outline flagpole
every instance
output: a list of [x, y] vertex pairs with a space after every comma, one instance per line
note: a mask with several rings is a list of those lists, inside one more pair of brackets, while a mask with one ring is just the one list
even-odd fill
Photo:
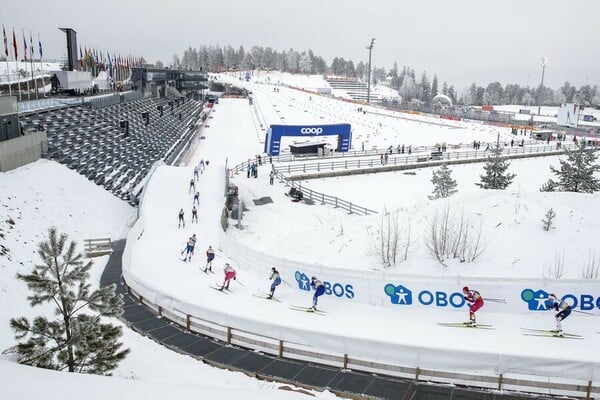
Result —
[[[22, 34], [24, 46], [24, 51], [25, 67], [25, 71], [27, 67], [26, 60], [27, 62], [27, 51], [26, 40], [24, 35], [24, 31], [22, 29]], [[28, 100], [31, 100], [30, 83], [26, 72], [25, 77], [26, 75], [27, 96]]]
[[34, 76], [33, 59], [34, 53], [32, 40], [31, 31], [30, 32], [30, 59], [31, 75], [32, 79], [34, 82], [35, 91], [36, 95], [36, 99], [39, 99], [39, 95], [37, 83], [37, 79]]
[[40, 58], [40, 66], [42, 82], [42, 87], [43, 97], [46, 97], [45, 84], [45, 79], [43, 63], [42, 58]]
[[23, 100], [22, 99], [21, 89], [20, 80], [20, 74], [18, 66], [18, 49], [16, 41], [16, 36], [14, 30], [14, 26], [13, 29], [13, 47], [15, 59], [15, 69], [17, 72], [17, 81], [18, 85], [19, 101]]
[[19, 101], [23, 100], [22, 99], [21, 89], [20, 78], [20, 74], [18, 66], [18, 62], [19, 61], [15, 60], [15, 69], [17, 72], [17, 79], [19, 96]]
[[6, 71], [7, 79], [9, 90], [9, 96], [12, 96], [12, 91], [10, 79], [9, 67], [8, 60], [8, 56], [6, 59]]
[[9, 63], [9, 59], [8, 42], [6, 34], [4, 25], [2, 25], [3, 31], [3, 38], [5, 50], [6, 62], [6, 69], [7, 81], [9, 89], [9, 96], [12, 96], [12, 89], [10, 80]]
[[43, 97], [46, 97], [45, 84], [45, 80], [43, 62], [43, 52], [40, 37], [38, 32], [38, 41], [40, 56], [40, 66], [42, 81], [42, 85]]

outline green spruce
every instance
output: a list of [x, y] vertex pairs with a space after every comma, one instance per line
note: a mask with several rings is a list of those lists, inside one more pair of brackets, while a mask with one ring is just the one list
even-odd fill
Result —
[[556, 215], [555, 211], [551, 208], [549, 209], [548, 209], [544, 216], [542, 220], [543, 228], [545, 231], [549, 231], [552, 227], [553, 229], [554, 222], [553, 222]]
[[17, 274], [17, 278], [25, 282], [31, 293], [28, 299], [32, 307], [46, 303], [54, 304], [53, 317], [38, 316], [31, 322], [25, 317], [11, 319], [10, 323], [17, 340], [24, 340], [17, 344], [16, 349], [20, 363], [50, 369], [108, 375], [128, 353], [129, 349], [121, 349], [122, 345], [118, 340], [122, 334], [122, 329], [104, 321], [102, 317], [114, 317], [122, 314], [123, 296], [115, 294], [115, 284], [91, 292], [88, 282], [92, 261], [85, 262], [82, 254], [76, 251], [76, 243], [72, 241], [67, 244], [67, 234], [58, 235], [55, 228], [50, 228], [48, 240], [38, 244], [38, 252], [43, 264], [35, 265], [31, 274]]
[[433, 170], [431, 183], [432, 182], [434, 186], [433, 194], [428, 197], [432, 200], [440, 198], [445, 198], [450, 196], [457, 192], [456, 187], [457, 185], [455, 180], [451, 176], [452, 170], [448, 168], [447, 164], [443, 164], [438, 170]]
[[484, 167], [485, 174], [480, 176], [481, 182], [475, 184], [484, 189], [505, 189], [509, 186], [516, 175], [507, 172], [507, 170], [510, 165], [501, 155], [503, 148], [497, 143], [491, 151], [492, 155], [488, 157]]
[[560, 169], [550, 167], [551, 171], [557, 176], [559, 182], [555, 182], [556, 190], [561, 191], [572, 192], [593, 193], [600, 190], [600, 180], [594, 176], [600, 170], [600, 166], [596, 162], [598, 157], [597, 150], [593, 148], [587, 148], [583, 139], [576, 150], [567, 151], [567, 160], [560, 160]]

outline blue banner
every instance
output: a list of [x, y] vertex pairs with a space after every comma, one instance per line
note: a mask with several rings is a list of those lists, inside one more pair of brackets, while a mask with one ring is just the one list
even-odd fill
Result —
[[275, 157], [280, 154], [281, 137], [286, 136], [305, 136], [309, 137], [314, 136], [327, 136], [334, 135], [338, 136], [338, 145], [336, 151], [341, 152], [348, 152], [351, 146], [351, 124], [331, 124], [327, 125], [271, 125], [266, 135], [265, 144], [265, 153]]

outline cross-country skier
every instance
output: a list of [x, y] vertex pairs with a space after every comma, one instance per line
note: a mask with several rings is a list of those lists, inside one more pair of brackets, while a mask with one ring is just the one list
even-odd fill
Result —
[[185, 228], [184, 212], [183, 209], [180, 209], [178, 219], [179, 223], [178, 224], [178, 228], [182, 228], [181, 227]]
[[212, 262], [215, 257], [215, 254], [213, 249], [212, 246], [209, 246], [206, 252], [207, 261], [206, 266], [204, 270], [204, 272], [207, 272], [207, 270], [212, 271]]
[[197, 182], [199, 175], [198, 176], [199, 169], [197, 165], [195, 168], [194, 166], [193, 177], [194, 175], [194, 180], [196, 180]]
[[571, 306], [562, 299], [558, 299], [555, 294], [550, 294], [548, 301], [548, 310], [554, 310], [559, 312], [555, 316], [557, 332], [557, 335], [562, 337], [563, 335], [561, 321], [565, 319], [570, 315], [572, 311]]
[[224, 272], [225, 276], [223, 284], [221, 288], [221, 290], [225, 289], [229, 289], [229, 283], [231, 279], [236, 280], [236, 273], [235, 269], [228, 264], [227, 262], [225, 265]]
[[196, 187], [195, 186], [195, 182], [194, 178], [191, 178], [189, 186], [188, 194], [189, 193], [195, 192]]
[[324, 294], [325, 290], [325, 287], [321, 281], [316, 278], [316, 277], [312, 276], [311, 279], [311, 284], [310, 284], [315, 290], [315, 292], [313, 296], [313, 304], [312, 309], [316, 311], [316, 307], [318, 302], [318, 297]]
[[271, 272], [270, 280], [274, 280], [273, 281], [270, 288], [270, 293], [267, 297], [268, 299], [272, 299], [276, 288], [281, 282], [281, 278], [279, 273], [275, 267], [272, 267]]
[[196, 192], [194, 195], [193, 201], [193, 205], [199, 205], [199, 192]]
[[195, 244], [197, 239], [195, 234], [193, 234], [193, 236], [189, 238], [185, 250], [186, 252], [184, 260], [190, 262], [191, 260], [191, 256], [193, 255], [194, 251]]
[[197, 209], [195, 205], [194, 205], [192, 209], [192, 223], [196, 222], [196, 223], [198, 222]]
[[463, 295], [464, 299], [468, 302], [469, 311], [469, 315], [471, 326], [475, 327], [477, 325], [476, 322], [475, 312], [481, 308], [484, 304], [483, 298], [479, 292], [475, 290], [470, 290], [466, 285], [463, 289]]

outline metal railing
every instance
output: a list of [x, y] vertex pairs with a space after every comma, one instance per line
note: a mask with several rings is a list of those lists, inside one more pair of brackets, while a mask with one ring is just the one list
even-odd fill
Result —
[[351, 214], [367, 215], [372, 214], [377, 214], [378, 212], [342, 199], [338, 197], [329, 195], [315, 191], [303, 186], [290, 178], [285, 176], [281, 173], [276, 171], [276, 176], [281, 182], [302, 192], [303, 196], [303, 200], [307, 199], [311, 202], [318, 202], [321, 204], [328, 204], [333, 206], [336, 208], [340, 208], [347, 211]]
[[[405, 145], [403, 153], [401, 146], [399, 151], [397, 146], [392, 146], [391, 151], [389, 147], [386, 149], [354, 150], [346, 152], [335, 152], [320, 156], [300, 156], [289, 153], [282, 154], [275, 156], [264, 156], [263, 163], [269, 160], [269, 163], [274, 163], [313, 160], [325, 160], [340, 159], [373, 156], [379, 156], [382, 154], [386, 154], [399, 156], [403, 156], [422, 153], [429, 153], [435, 151], [440, 151], [441, 145], [423, 146], [411, 146], [409, 154], [409, 145]], [[460, 143], [456, 144], [446, 144], [446, 149], [450, 150], [473, 149], [473, 143]], [[232, 167], [231, 171], [232, 175], [246, 171], [248, 163], [247, 161]], [[538, 140], [529, 139], [522, 142], [524, 146], [536, 145], [541, 142]], [[514, 141], [521, 143], [521, 140]]]
[[347, 353], [342, 354], [295, 342], [291, 342], [211, 321], [205, 318], [189, 314], [170, 305], [176, 304], [164, 296], [166, 306], [154, 303], [145, 298], [123, 280], [127, 293], [143, 305], [149, 308], [161, 318], [165, 318], [184, 328], [187, 332], [192, 332], [216, 339], [231, 345], [262, 352], [278, 357], [311, 362], [346, 369], [429, 382], [451, 384], [459, 384], [494, 390], [504, 390], [523, 391], [529, 393], [568, 395], [591, 399], [593, 395], [600, 394], [600, 386], [594, 385], [592, 379], [586, 382], [580, 381], [560, 382], [535, 375], [502, 373], [495, 375], [476, 374], [410, 367], [359, 358]]
[[[458, 151], [442, 152], [432, 157], [431, 153], [426, 153], [406, 155], [388, 154], [387, 160], [382, 160], [374, 157], [370, 158], [347, 159], [338, 161], [334, 160], [326, 160], [313, 162], [297, 163], [290, 163], [284, 166], [274, 168], [276, 172], [290, 174], [298, 172], [304, 173], [312, 171], [320, 172], [337, 170], [342, 169], [368, 169], [401, 165], [419, 164], [430, 161], [440, 161], [485, 159], [492, 154], [490, 150], [468, 150], [466, 151]], [[559, 149], [554, 145], [525, 146], [505, 147], [503, 150], [502, 157], [511, 158], [516, 158], [526, 154], [540, 154], [552, 152], [559, 154], [566, 150], [570, 150], [576, 148], [577, 144], [565, 143]]]

